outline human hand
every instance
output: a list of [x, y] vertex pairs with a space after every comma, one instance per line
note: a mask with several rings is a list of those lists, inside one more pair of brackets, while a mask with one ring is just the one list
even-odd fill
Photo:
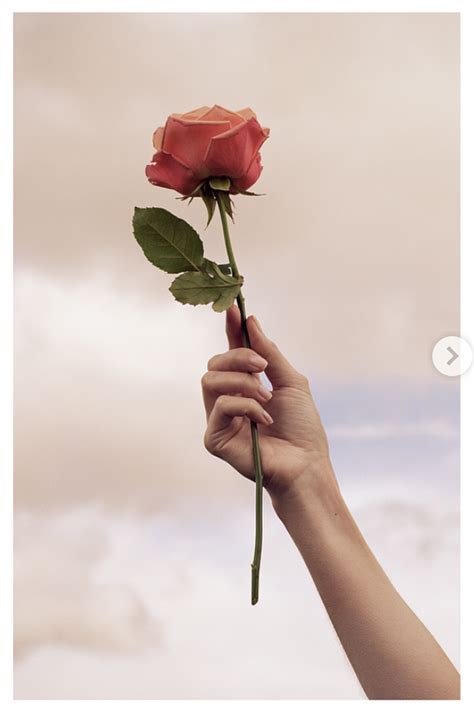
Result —
[[[226, 313], [226, 329], [229, 345], [227, 352], [213, 356], [208, 362], [208, 370], [202, 378], [202, 389], [207, 421], [204, 443], [209, 452], [226, 461], [247, 478], [255, 480], [249, 419], [259, 424], [259, 437], [264, 485], [273, 499], [301, 486], [313, 485], [317, 478], [335, 480], [329, 458], [327, 438], [312, 397], [308, 379], [296, 370], [278, 349], [277, 345], [266, 336], [254, 315], [246, 319], [252, 349], [243, 348], [240, 313], [235, 303]], [[273, 387], [271, 392], [263, 386], [259, 375], [264, 370]]]

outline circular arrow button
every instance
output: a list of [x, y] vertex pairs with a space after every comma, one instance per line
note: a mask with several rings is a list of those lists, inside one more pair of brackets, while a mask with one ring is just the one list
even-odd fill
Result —
[[467, 341], [457, 336], [448, 336], [439, 340], [435, 345], [432, 352], [432, 360], [435, 367], [440, 373], [446, 376], [459, 376], [463, 374], [468, 370], [472, 363], [473, 355], [471, 347]]

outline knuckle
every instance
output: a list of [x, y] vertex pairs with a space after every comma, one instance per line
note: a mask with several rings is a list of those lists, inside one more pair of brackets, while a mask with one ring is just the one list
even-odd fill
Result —
[[308, 389], [310, 385], [309, 380], [305, 375], [299, 372], [298, 371], [297, 376], [298, 380], [301, 386], [302, 386]]
[[209, 433], [208, 429], [206, 429], [205, 434], [204, 432], [203, 443], [205, 448], [209, 453], [213, 453], [213, 449], [212, 440]]
[[235, 352], [239, 358], [239, 360], [245, 363], [248, 361], [250, 356], [253, 351], [251, 348], [243, 347], [235, 349]]
[[214, 405], [217, 409], [217, 410], [222, 412], [226, 407], [229, 399], [230, 397], [227, 395], [223, 394], [219, 396], [218, 396], [216, 400]]
[[242, 398], [242, 409], [245, 415], [248, 415], [255, 411], [258, 407], [258, 406], [257, 402], [253, 399], [249, 398]]
[[208, 371], [206, 371], [201, 378], [201, 385], [203, 389], [205, 389], [209, 388], [213, 381], [215, 377], [214, 372]]
[[213, 369], [219, 356], [220, 355], [214, 355], [208, 360], [207, 367], [208, 371]]

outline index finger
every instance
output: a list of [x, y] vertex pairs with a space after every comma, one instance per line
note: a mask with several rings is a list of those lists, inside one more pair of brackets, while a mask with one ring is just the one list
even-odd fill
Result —
[[241, 315], [238, 306], [234, 303], [226, 312], [226, 333], [229, 346], [229, 350], [241, 347], [243, 346], [243, 342], [241, 326]]

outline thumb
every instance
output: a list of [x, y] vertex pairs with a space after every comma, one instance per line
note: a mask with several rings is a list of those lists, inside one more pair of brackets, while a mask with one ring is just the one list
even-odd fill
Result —
[[238, 306], [234, 303], [230, 308], [226, 310], [226, 333], [229, 346], [229, 350], [243, 346], [242, 330], [241, 325], [241, 315]]
[[251, 348], [266, 359], [268, 363], [265, 372], [272, 384], [274, 388], [289, 386], [297, 386], [302, 384], [305, 377], [295, 369], [279, 349], [275, 342], [269, 339], [264, 332], [256, 316], [252, 315], [247, 318], [247, 326]]

